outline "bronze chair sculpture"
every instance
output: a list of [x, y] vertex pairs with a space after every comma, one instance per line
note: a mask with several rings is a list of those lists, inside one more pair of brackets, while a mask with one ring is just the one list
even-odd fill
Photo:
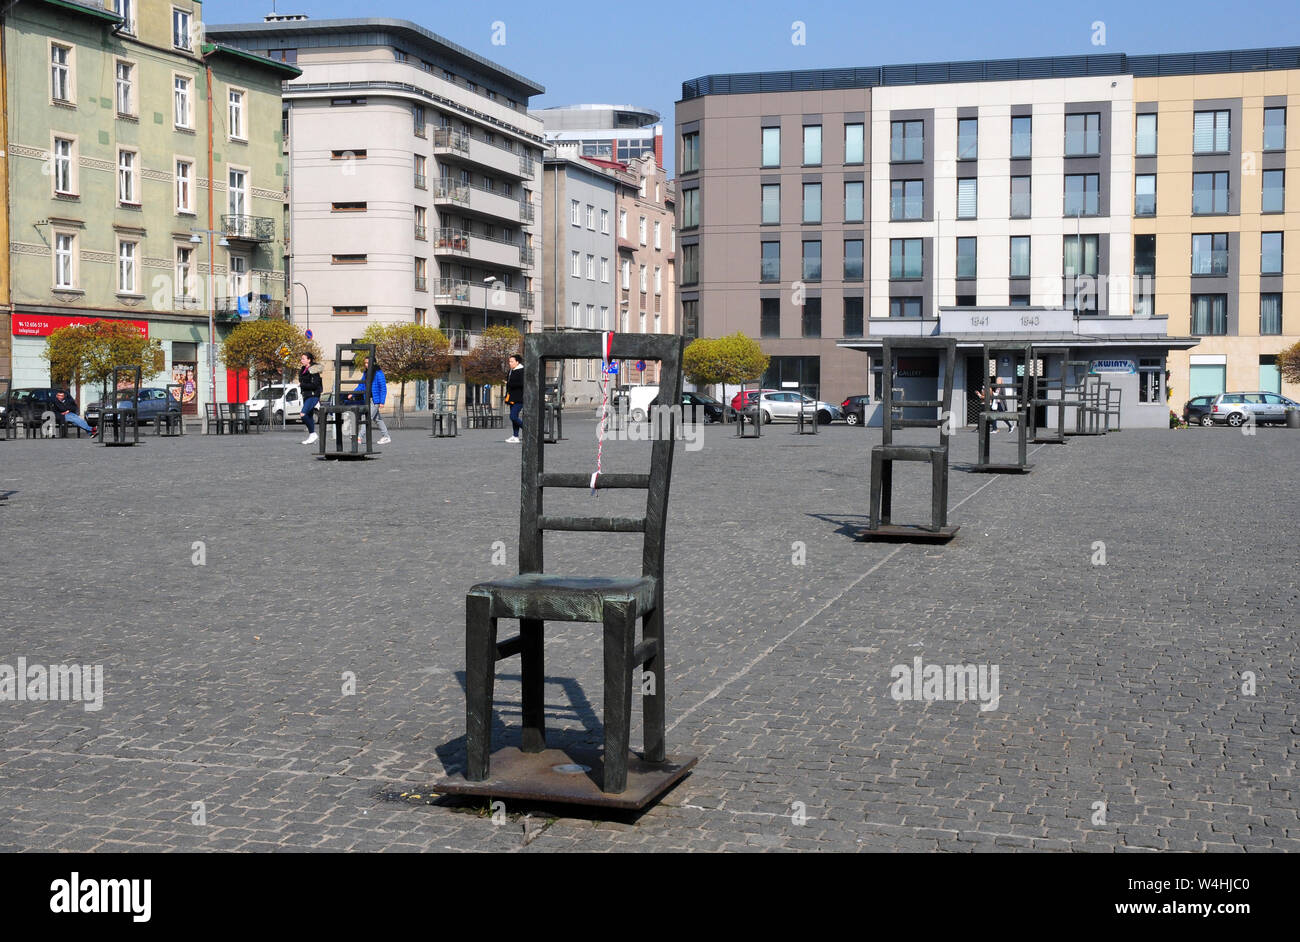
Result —
[[[371, 427], [371, 395], [375, 366], [375, 344], [336, 344], [336, 351], [332, 402], [318, 406], [322, 431], [319, 437], [318, 459], [362, 460], [379, 454], [373, 447], [374, 438]], [[343, 379], [345, 364], [351, 374], [353, 359], [357, 353], [369, 359], [369, 365], [364, 371], [361, 390], [347, 392], [352, 401], [344, 402]], [[331, 422], [333, 426], [333, 449], [327, 450]], [[359, 449], [359, 437], [364, 433], [364, 449]], [[350, 431], [345, 431], [345, 424], [350, 425]]]
[[[1030, 414], [1033, 408], [1029, 391], [1031, 382], [1032, 348], [1029, 343], [987, 343], [983, 345], [982, 362], [985, 366], [983, 378], [983, 402], [978, 421], [978, 461], [971, 469], [977, 472], [1013, 473], [1027, 473], [1034, 467], [1027, 462]], [[999, 421], [1014, 422], [1017, 450], [1017, 462], [995, 462], [991, 460], [991, 434]], [[1005, 380], [996, 375], [990, 376], [989, 365], [1001, 353], [1010, 353], [1021, 356], [1025, 368], [1019, 376], [1015, 375], [1014, 358], [1011, 379]], [[992, 407], [995, 399], [1014, 407], [996, 411]]]

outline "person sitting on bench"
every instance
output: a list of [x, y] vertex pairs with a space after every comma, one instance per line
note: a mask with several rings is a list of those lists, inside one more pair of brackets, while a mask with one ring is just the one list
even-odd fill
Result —
[[57, 390], [55, 397], [54, 410], [58, 416], [58, 420], [62, 423], [69, 423], [80, 428], [94, 436], [96, 431], [79, 415], [78, 406], [75, 400], [63, 390]]

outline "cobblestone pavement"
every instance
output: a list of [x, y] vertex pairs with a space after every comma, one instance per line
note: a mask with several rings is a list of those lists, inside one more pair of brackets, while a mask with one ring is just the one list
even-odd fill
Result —
[[[642, 816], [578, 815], [561, 807], [517, 806], [497, 825], [479, 802], [431, 798], [428, 785], [463, 761], [463, 598], [472, 584], [515, 569], [520, 449], [490, 430], [439, 441], [418, 430], [398, 431], [377, 462], [317, 463], [291, 433], [154, 440], [127, 450], [75, 440], [0, 442], [0, 617], [0, 663], [103, 665], [102, 710], [67, 702], [0, 701], [0, 850], [296, 850], [617, 851], [646, 850], [1300, 850], [1296, 785], [1298, 573], [1293, 552], [1300, 435], [1280, 429], [1135, 431], [1036, 448], [1025, 477], [973, 475], [974, 435], [957, 436], [950, 494], [957, 539], [946, 545], [856, 543], [844, 532], [866, 513], [868, 447], [879, 433], [836, 425], [813, 437], [776, 425], [755, 442], [709, 427], [698, 450], [678, 450], [670, 512], [667, 584], [669, 751], [700, 756], [695, 772]], [[548, 724], [554, 744], [599, 744], [602, 699], [598, 627], [547, 626]], [[892, 667], [923, 664], [998, 667], [998, 703], [894, 699]], [[557, 572], [635, 569], [635, 536], [548, 536], [548, 565]], [[548, 469], [591, 470], [595, 423], [570, 417], [567, 441], [547, 450]], [[518, 661], [502, 662], [496, 744], [518, 742]], [[926, 513], [928, 487], [920, 468], [900, 474], [896, 520]], [[577, 492], [547, 504], [621, 514], [619, 495]], [[647, 446], [624, 442], [605, 445], [606, 470], [637, 467]]]

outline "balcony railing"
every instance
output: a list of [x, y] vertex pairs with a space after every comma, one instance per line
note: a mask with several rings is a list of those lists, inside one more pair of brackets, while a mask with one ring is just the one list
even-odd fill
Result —
[[519, 161], [520, 171], [520, 175], [526, 177], [531, 177], [534, 175], [536, 162], [531, 157], [521, 156]]
[[435, 230], [434, 247], [436, 251], [446, 253], [469, 254], [469, 233], [463, 230], [455, 228], [442, 227]]
[[242, 299], [246, 306], [247, 314], [241, 314], [239, 308], [241, 301], [240, 296], [227, 296], [216, 299], [214, 303], [214, 314], [219, 317], [226, 317], [231, 319], [278, 318], [283, 317], [283, 301], [262, 297], [256, 297], [252, 299]]
[[432, 194], [434, 199], [450, 201], [467, 206], [470, 198], [470, 185], [456, 181], [447, 177], [440, 177], [433, 183]]
[[459, 355], [466, 354], [479, 345], [482, 339], [482, 332], [463, 329], [444, 329], [443, 332], [450, 342], [452, 353]]
[[470, 150], [470, 136], [461, 131], [443, 127], [434, 128], [431, 142], [433, 149], [451, 150], [461, 154], [468, 155]]
[[173, 301], [173, 310], [197, 310], [199, 307], [199, 301], [197, 297], [189, 296], [174, 296]]
[[274, 219], [267, 217], [261, 217], [238, 214], [227, 214], [221, 216], [222, 231], [227, 238], [260, 243], [274, 241]]
[[519, 293], [521, 311], [535, 311], [535, 298], [533, 292], [526, 291]]
[[529, 201], [520, 201], [520, 218], [522, 223], [532, 223], [535, 218], [535, 213], [533, 204]]
[[520, 265], [527, 267], [532, 267], [535, 263], [535, 254], [533, 249], [524, 247], [520, 247]]
[[470, 282], [459, 280], [442, 278], [435, 281], [435, 303], [444, 304], [471, 304], [470, 289]]

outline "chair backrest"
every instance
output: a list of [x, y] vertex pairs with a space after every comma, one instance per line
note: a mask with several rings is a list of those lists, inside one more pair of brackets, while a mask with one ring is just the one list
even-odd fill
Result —
[[[985, 365], [983, 381], [985, 406], [987, 409], [995, 396], [1004, 400], [1014, 400], [1016, 411], [1026, 409], [1030, 397], [1031, 375], [1034, 369], [1032, 343], [984, 343], [982, 361]], [[996, 360], [997, 354], [1012, 353], [1022, 358], [1023, 369], [1019, 376], [1015, 375], [1015, 363], [1012, 364], [1012, 374], [1008, 380], [997, 373]], [[994, 364], [992, 375], [989, 369], [990, 362]]]
[[524, 435], [522, 459], [519, 572], [544, 572], [543, 537], [545, 531], [643, 532], [642, 575], [663, 576], [667, 505], [682, 389], [681, 363], [684, 340], [680, 335], [613, 334], [610, 356], [613, 360], [658, 360], [661, 365], [659, 407], [669, 407], [667, 423], [654, 422], [649, 473], [602, 473], [597, 480], [597, 488], [644, 489], [647, 493], [644, 517], [552, 517], [544, 514], [544, 491], [546, 487], [590, 488], [590, 474], [581, 472], [546, 473], [543, 414], [545, 405], [543, 393], [547, 361], [569, 359], [604, 359], [604, 333], [544, 332], [526, 335], [524, 354]]
[[[369, 365], [364, 372], [362, 396], [358, 404], [368, 407], [370, 403], [376, 365], [376, 344], [336, 344], [336, 351], [334, 377], [334, 405], [344, 405], [344, 393], [353, 393], [351, 389], [346, 390], [342, 387], [346, 381], [350, 385], [357, 380], [356, 372], [352, 365], [357, 353], [369, 358]], [[349, 377], [345, 382], [344, 375], [345, 366]]]
[[[956, 342], [953, 338], [933, 337], [903, 337], [893, 338], [886, 336], [882, 341], [882, 387], [884, 391], [882, 415], [882, 444], [891, 444], [894, 430], [910, 427], [939, 428], [941, 445], [947, 447], [951, 423], [947, 420], [950, 413], [956, 364]], [[894, 415], [895, 358], [904, 353], [940, 354], [941, 370], [937, 380], [940, 398], [933, 400], [903, 400], [902, 407], [908, 409], [938, 409], [938, 417], [918, 419], [899, 416]]]

